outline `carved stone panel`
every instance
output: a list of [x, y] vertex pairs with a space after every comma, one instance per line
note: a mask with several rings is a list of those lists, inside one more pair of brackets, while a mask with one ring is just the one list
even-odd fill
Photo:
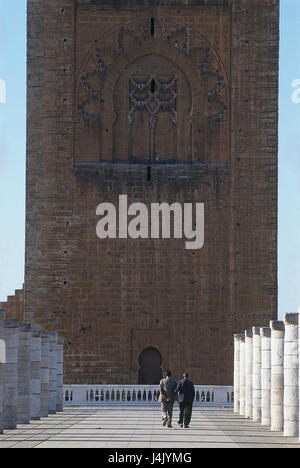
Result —
[[[75, 113], [75, 135], [76, 139], [75, 158], [77, 162], [123, 161], [136, 162], [142, 161], [153, 162], [175, 161], [190, 162], [226, 162], [229, 158], [229, 124], [230, 118], [229, 97], [229, 41], [221, 58], [217, 52], [210, 31], [197, 29], [188, 17], [185, 23], [179, 23], [171, 16], [164, 16], [161, 12], [152, 17], [144, 14], [136, 15], [134, 21], [122, 22], [122, 14], [119, 23], [99, 37], [99, 29], [94, 29], [95, 36], [85, 57], [78, 61]], [[224, 19], [222, 34], [229, 35], [227, 23]], [[217, 22], [215, 38], [221, 34]]]

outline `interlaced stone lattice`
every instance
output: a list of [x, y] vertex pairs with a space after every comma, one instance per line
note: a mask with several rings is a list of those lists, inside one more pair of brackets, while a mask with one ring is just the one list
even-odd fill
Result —
[[177, 96], [177, 80], [175, 76], [171, 77], [166, 80], [161, 79], [157, 76], [151, 76], [142, 81], [138, 81], [133, 76], [130, 80], [129, 89], [129, 122], [130, 124], [134, 122], [134, 115], [135, 111], [146, 111], [149, 115], [149, 123], [152, 127], [157, 121], [159, 112], [169, 112], [172, 114], [171, 119], [172, 123], [176, 126], [177, 122], [176, 100]]

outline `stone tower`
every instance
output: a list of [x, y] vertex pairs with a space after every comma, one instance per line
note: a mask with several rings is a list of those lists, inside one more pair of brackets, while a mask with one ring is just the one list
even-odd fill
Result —
[[[187, 370], [196, 384], [232, 385], [233, 371], [233, 334], [255, 324], [263, 326], [277, 316], [277, 157], [279, 0], [51, 0], [28, 0], [28, 90], [26, 264], [25, 279], [25, 318], [39, 326], [56, 331], [65, 337], [65, 383], [157, 383], [163, 369], [171, 368], [175, 377]], [[205, 241], [202, 249], [186, 250], [182, 239], [164, 239], [98, 238], [96, 208], [102, 201], [118, 205], [119, 195], [128, 195], [128, 203], [205, 203]]]

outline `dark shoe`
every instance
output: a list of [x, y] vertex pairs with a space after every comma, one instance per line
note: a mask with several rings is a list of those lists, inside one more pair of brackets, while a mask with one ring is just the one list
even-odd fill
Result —
[[172, 428], [174, 426], [170, 425], [169, 424], [168, 428]]
[[187, 428], [191, 427], [188, 425], [183, 426], [186, 428]]
[[166, 426], [168, 422], [168, 418], [165, 418], [163, 422], [163, 427], [165, 427]]

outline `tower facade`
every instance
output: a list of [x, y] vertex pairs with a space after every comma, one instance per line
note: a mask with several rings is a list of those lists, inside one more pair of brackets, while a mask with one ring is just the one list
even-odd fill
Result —
[[[65, 337], [65, 383], [157, 383], [162, 369], [171, 368], [176, 375], [187, 369], [195, 383], [225, 385], [232, 384], [233, 334], [255, 323], [264, 326], [277, 315], [277, 158], [279, 1], [269, 0], [121, 1], [89, 0], [28, 0], [28, 86], [26, 255], [25, 278], [25, 319]], [[96, 232], [99, 204], [110, 203], [118, 209], [121, 195], [129, 204], [142, 203], [149, 208], [154, 204], [204, 204], [204, 243], [201, 248], [187, 249], [183, 238], [144, 235], [134, 239], [120, 231], [121, 220], [116, 216], [118, 235], [100, 239]]]

